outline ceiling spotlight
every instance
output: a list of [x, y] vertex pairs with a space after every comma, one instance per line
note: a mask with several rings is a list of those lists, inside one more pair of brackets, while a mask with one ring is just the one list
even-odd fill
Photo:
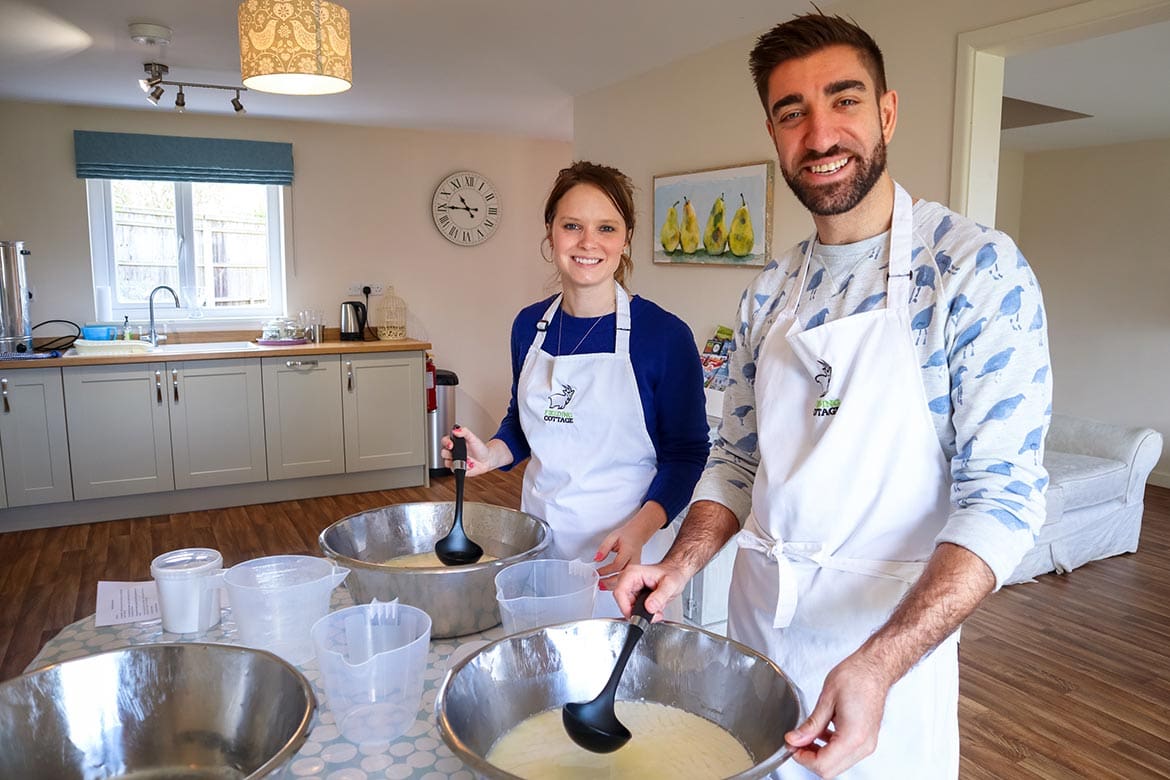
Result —
[[180, 113], [185, 112], [185, 98], [182, 86], [180, 86], [175, 102], [175, 110]]
[[170, 71], [168, 65], [157, 63], [144, 63], [144, 70], [147, 74], [147, 77], [138, 81], [140, 87], [143, 91], [148, 93], [162, 82], [164, 76]]
[[158, 105], [159, 101], [163, 95], [165, 91], [162, 86], [155, 86], [153, 90], [147, 95], [147, 100], [154, 105]]
[[246, 110], [240, 99], [238, 90], [235, 96], [230, 102], [236, 114], [242, 114], [246, 113]]

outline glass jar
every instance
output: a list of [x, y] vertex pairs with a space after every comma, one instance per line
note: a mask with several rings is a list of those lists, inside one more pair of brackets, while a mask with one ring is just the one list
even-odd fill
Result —
[[406, 305], [402, 298], [395, 293], [393, 286], [387, 286], [385, 293], [377, 309], [377, 321], [376, 330], [379, 340], [397, 340], [407, 338], [406, 325]]

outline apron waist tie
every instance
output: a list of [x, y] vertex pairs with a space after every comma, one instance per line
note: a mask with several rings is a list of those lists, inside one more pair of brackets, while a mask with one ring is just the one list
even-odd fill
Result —
[[899, 580], [911, 586], [925, 570], [925, 561], [907, 561], [877, 560], [833, 556], [825, 551], [821, 542], [772, 540], [744, 528], [734, 537], [738, 547], [762, 553], [777, 564], [778, 592], [772, 628], [785, 628], [791, 625], [799, 599], [795, 566], [811, 566], [862, 575]]

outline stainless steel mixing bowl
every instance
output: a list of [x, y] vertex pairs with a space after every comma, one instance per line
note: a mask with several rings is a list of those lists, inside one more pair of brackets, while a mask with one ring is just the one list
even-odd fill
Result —
[[[483, 758], [497, 739], [530, 716], [569, 702], [592, 700], [607, 681], [628, 630], [624, 620], [596, 619], [559, 624], [505, 637], [456, 662], [443, 681], [435, 701], [436, 719], [445, 743], [471, 770], [487, 778], [514, 778]], [[746, 747], [756, 764], [733, 778], [763, 778], [790, 757], [782, 736], [803, 720], [803, 708], [796, 690], [775, 663], [740, 643], [704, 630], [674, 623], [653, 624], [638, 643], [621, 679], [616, 699], [654, 701], [694, 713], [726, 729]]]
[[51, 665], [0, 684], [0, 778], [79, 780], [125, 776], [183, 778], [261, 778], [281, 768], [296, 752], [308, 736], [316, 702], [311, 686], [300, 672], [276, 656], [263, 651], [224, 645], [191, 643], [134, 646]]
[[387, 506], [348, 516], [327, 527], [320, 535], [319, 544], [325, 556], [351, 570], [345, 584], [357, 603], [398, 600], [426, 611], [432, 620], [432, 638], [446, 638], [482, 631], [501, 623], [494, 582], [495, 575], [502, 569], [521, 560], [540, 557], [551, 542], [551, 531], [544, 521], [524, 512], [477, 502], [464, 502], [463, 521], [466, 533], [485, 549], [485, 553], [499, 559], [465, 566], [412, 568], [394, 564], [392, 558], [433, 551], [435, 542], [448, 534], [454, 521], [454, 502], [421, 502]]

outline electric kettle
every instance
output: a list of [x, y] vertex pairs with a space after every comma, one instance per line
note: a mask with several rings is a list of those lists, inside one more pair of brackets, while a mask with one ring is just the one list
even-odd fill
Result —
[[340, 340], [352, 340], [359, 341], [364, 340], [364, 333], [367, 321], [367, 309], [364, 303], [357, 301], [343, 301], [340, 308]]

